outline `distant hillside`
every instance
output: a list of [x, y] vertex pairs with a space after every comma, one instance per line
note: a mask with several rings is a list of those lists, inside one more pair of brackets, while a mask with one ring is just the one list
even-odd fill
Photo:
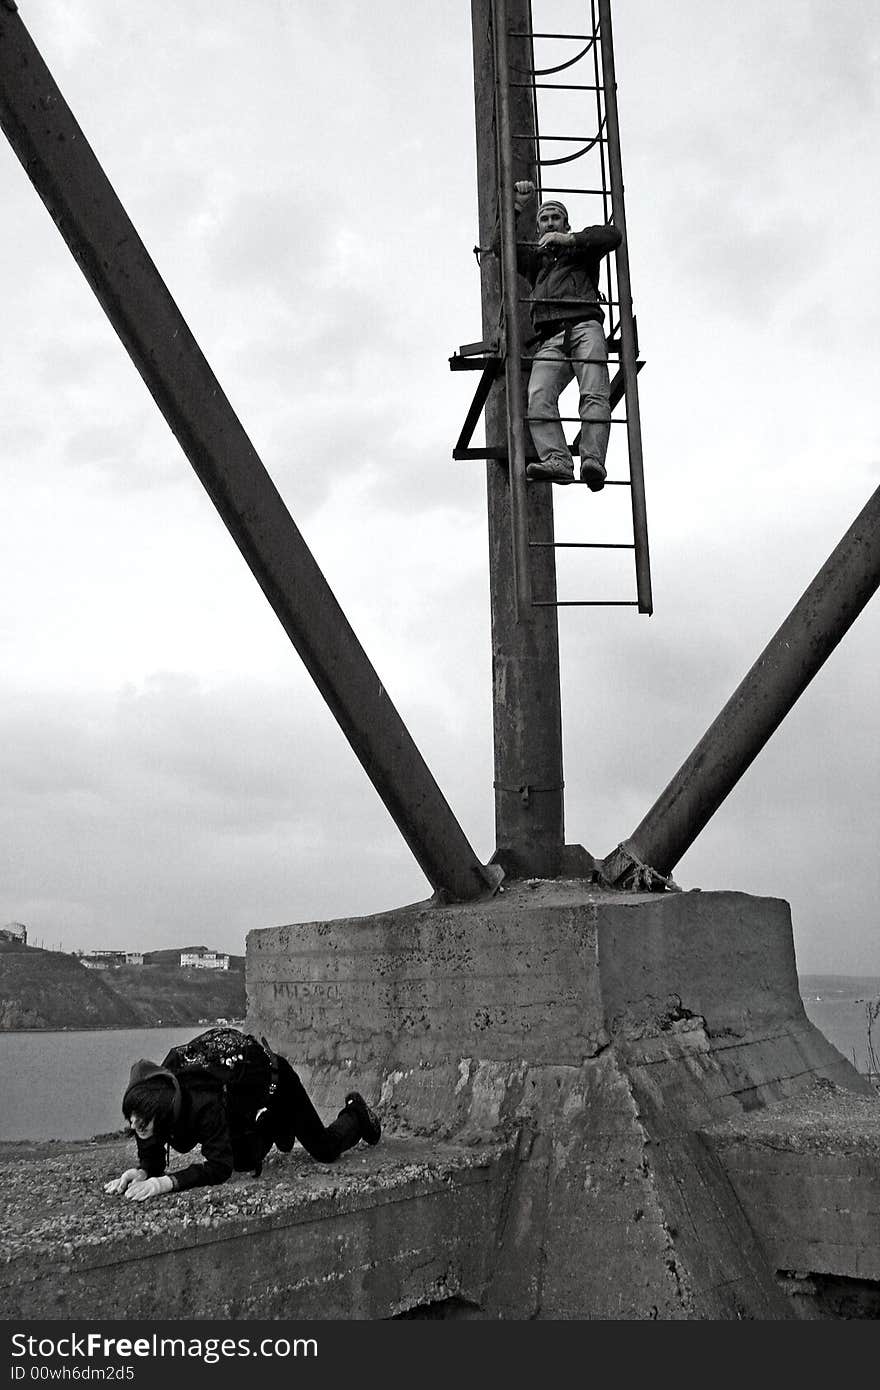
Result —
[[230, 957], [230, 970], [185, 969], [175, 965], [120, 966], [104, 971], [88, 970], [74, 956], [0, 941], [0, 1031], [189, 1025], [218, 1018], [241, 1019], [246, 1011], [244, 956]]
[[17, 943], [0, 942], [0, 1030], [7, 1031], [32, 1029], [91, 1028], [106, 1026], [136, 1027], [141, 1023], [141, 1016], [131, 1003], [107, 984], [101, 973], [86, 969], [71, 955], [23, 946]]
[[242, 1019], [246, 1011], [244, 957], [231, 957], [229, 971], [180, 967], [175, 964], [150, 964], [116, 967], [105, 973], [114, 991], [140, 1014], [144, 1026], [188, 1024], [205, 1020], [212, 1022], [217, 1018]]

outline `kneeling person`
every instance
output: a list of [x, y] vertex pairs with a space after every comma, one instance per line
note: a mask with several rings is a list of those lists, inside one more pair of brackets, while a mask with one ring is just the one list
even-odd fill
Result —
[[[139, 1201], [163, 1194], [226, 1181], [234, 1170], [260, 1173], [263, 1160], [273, 1144], [284, 1153], [298, 1140], [317, 1161], [329, 1163], [362, 1140], [374, 1146], [382, 1134], [379, 1120], [358, 1092], [350, 1092], [336, 1118], [325, 1127], [291, 1064], [255, 1038], [230, 1028], [216, 1028], [169, 1052], [161, 1065], [142, 1059], [134, 1063], [121, 1107], [137, 1143], [138, 1165], [105, 1184], [105, 1191]], [[170, 1174], [166, 1172], [170, 1148], [185, 1154], [199, 1145], [202, 1159]]]

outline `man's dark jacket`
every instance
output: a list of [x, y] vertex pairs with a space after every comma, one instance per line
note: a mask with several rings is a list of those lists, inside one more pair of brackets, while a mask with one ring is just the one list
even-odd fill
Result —
[[[531, 287], [530, 315], [535, 331], [539, 333], [557, 322], [591, 320], [603, 322], [604, 316], [599, 297], [599, 272], [602, 258], [618, 247], [622, 240], [621, 232], [611, 224], [588, 227], [574, 234], [574, 247], [555, 247], [544, 253], [539, 253], [534, 246], [517, 240], [517, 264], [519, 272], [527, 279]], [[518, 221], [517, 236], [521, 235]]]

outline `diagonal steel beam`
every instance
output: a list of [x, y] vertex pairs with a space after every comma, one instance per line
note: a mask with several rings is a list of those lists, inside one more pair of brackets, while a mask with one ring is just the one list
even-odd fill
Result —
[[602, 862], [603, 876], [617, 886], [659, 887], [700, 833], [830, 655], [880, 585], [880, 487], [869, 500], [716, 719], [634, 832]]
[[502, 870], [480, 863], [368, 659], [314, 559], [19, 16], [6, 0], [0, 7], [0, 125], [254, 575], [432, 887], [460, 900], [475, 898], [497, 886]]

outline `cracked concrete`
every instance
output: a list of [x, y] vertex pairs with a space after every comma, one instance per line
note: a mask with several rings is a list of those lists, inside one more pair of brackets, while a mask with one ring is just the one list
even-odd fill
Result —
[[[864, 1241], [830, 1188], [832, 1179], [858, 1195], [855, 1211], [880, 1208], [875, 1136], [878, 1096], [807, 1019], [799, 997], [788, 904], [734, 893], [614, 894], [573, 880], [510, 885], [488, 902], [464, 905], [419, 904], [371, 917], [251, 932], [247, 942], [248, 1027], [292, 1059], [323, 1114], [353, 1086], [380, 1103], [384, 1137], [377, 1149], [325, 1172], [309, 1162], [272, 1161], [257, 1195], [244, 1183], [163, 1204], [157, 1230], [149, 1213], [97, 1214], [83, 1190], [47, 1230], [23, 1221], [5, 1295], [38, 1316], [91, 1316], [97, 1302], [117, 1316], [186, 1317], [204, 1305], [220, 1316], [380, 1317], [437, 1315], [501, 1318], [753, 1319], [829, 1315], [814, 1286], [790, 1278], [791, 1269], [865, 1281], [873, 1279]], [[748, 1196], [759, 1155], [766, 1195], [817, 1240], [796, 1250], [783, 1246], [780, 1221]], [[35, 1165], [19, 1189], [49, 1192], [64, 1176], [53, 1157]], [[775, 1177], [766, 1164], [781, 1148], [785, 1165]], [[132, 1266], [123, 1281], [112, 1275], [115, 1260]], [[102, 1221], [97, 1264], [87, 1253]], [[785, 1191], [793, 1163], [801, 1164], [799, 1182]]]
[[[222, 1186], [193, 1189], [166, 1201], [138, 1204], [104, 1194], [103, 1183], [133, 1161], [133, 1143], [120, 1138], [101, 1142], [7, 1148], [0, 1164], [0, 1297], [6, 1318], [223, 1318], [296, 1316], [316, 1318], [387, 1317], [436, 1298], [480, 1293], [485, 1277], [482, 1265], [505, 1186], [510, 1154], [504, 1145], [454, 1146], [397, 1138], [372, 1148], [356, 1147], [332, 1165], [319, 1165], [298, 1148], [291, 1155], [270, 1154], [259, 1179], [239, 1173]], [[364, 1236], [375, 1233], [381, 1252]]]
[[[279, 1033], [318, 1093], [336, 1094], [340, 1081], [325, 1040], [350, 1031], [357, 1039], [357, 1074], [376, 1080], [389, 1129], [460, 1140], [477, 1132], [502, 1132], [514, 1121], [530, 1126], [530, 1155], [514, 1169], [513, 1194], [506, 1202], [508, 1236], [480, 1305], [485, 1315], [645, 1317], [793, 1316], [719, 1156], [701, 1137], [702, 1127], [805, 1093], [819, 1076], [848, 1094], [867, 1085], [806, 1019], [799, 995], [787, 903], [735, 893], [611, 894], [583, 881], [514, 882], [487, 904], [442, 907], [418, 903], [399, 912], [321, 926], [321, 966], [334, 986], [319, 1028], [290, 999], [279, 1009], [275, 985], [310, 980], [312, 926], [252, 933], [248, 945], [249, 1014], [262, 1030]], [[418, 998], [422, 1025], [417, 1038], [397, 1024], [401, 1000]], [[383, 960], [382, 984], [377, 986], [370, 963]], [[388, 961], [396, 956], [399, 965], [389, 990]]]

